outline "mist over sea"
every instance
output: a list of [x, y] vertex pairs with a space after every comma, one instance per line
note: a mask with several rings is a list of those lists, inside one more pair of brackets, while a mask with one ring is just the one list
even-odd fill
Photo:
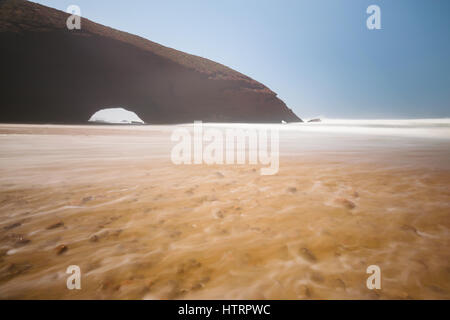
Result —
[[424, 138], [450, 139], [450, 118], [444, 118], [442, 119], [420, 119], [398, 120], [360, 120], [338, 119], [323, 119], [321, 123], [308, 123], [306, 130], [312, 132], [345, 133], [371, 135], [398, 136]]
[[310, 122], [282, 124], [210, 124], [212, 126], [224, 127], [233, 126], [244, 128], [250, 128], [254, 127], [258, 128], [270, 126], [283, 131], [293, 131], [305, 133], [353, 134], [386, 136], [399, 137], [412, 137], [421, 138], [450, 139], [450, 118], [434, 119], [424, 119], [366, 120], [342, 119], [328, 119], [324, 118], [319, 122]]

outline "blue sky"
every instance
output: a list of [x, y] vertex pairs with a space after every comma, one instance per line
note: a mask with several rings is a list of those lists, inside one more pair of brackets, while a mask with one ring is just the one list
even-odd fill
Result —
[[[263, 83], [277, 93], [281, 99], [301, 117], [308, 118], [318, 116], [330, 118], [425, 118], [450, 117], [450, 0], [440, 0], [264, 0], [178, 0], [155, 1], [143, 0], [113, 1], [106, 0], [40, 0], [36, 2], [65, 11], [70, 4], [80, 5], [83, 16], [96, 22], [141, 36], [164, 45], [222, 63]], [[381, 30], [368, 30], [366, 26], [367, 6], [375, 4], [381, 8]]]

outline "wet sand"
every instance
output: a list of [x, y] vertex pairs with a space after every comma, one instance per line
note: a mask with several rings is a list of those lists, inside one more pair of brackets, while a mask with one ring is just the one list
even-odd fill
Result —
[[[50, 126], [0, 125], [0, 299], [450, 299], [450, 140], [414, 137], [342, 134], [296, 131], [282, 126], [280, 169], [276, 176], [260, 176], [258, 165], [210, 166], [205, 165], [175, 166], [170, 162], [170, 126], [117, 127], [111, 126]], [[366, 268], [371, 265], [381, 266], [383, 289], [371, 291], [366, 288]], [[66, 289], [66, 268], [71, 265], [79, 265], [82, 273], [82, 291]]]

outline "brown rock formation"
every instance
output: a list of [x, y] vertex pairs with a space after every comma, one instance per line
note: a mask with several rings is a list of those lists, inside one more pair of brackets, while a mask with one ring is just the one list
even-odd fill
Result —
[[227, 122], [288, 122], [301, 121], [270, 89], [250, 78], [218, 63], [169, 48], [136, 36], [100, 25], [83, 18], [81, 29], [71, 31], [66, 28], [67, 13], [30, 2], [19, 0], [0, 0], [0, 68], [2, 72], [2, 88], [0, 122], [63, 123], [85, 123], [98, 109], [110, 107], [122, 107], [135, 112], [147, 123], [174, 123], [191, 122], [195, 120]]

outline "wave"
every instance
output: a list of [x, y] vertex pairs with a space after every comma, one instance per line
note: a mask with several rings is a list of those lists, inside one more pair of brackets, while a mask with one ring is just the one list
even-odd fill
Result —
[[244, 129], [277, 129], [283, 132], [302, 133], [317, 133], [335, 135], [333, 134], [352, 135], [369, 135], [390, 136], [418, 138], [429, 138], [442, 139], [446, 140], [450, 139], [450, 118], [432, 119], [397, 119], [367, 120], [363, 119], [359, 120], [349, 119], [325, 119], [320, 122], [309, 123], [307, 122], [300, 123], [278, 124], [219, 123], [204, 123], [203, 125], [207, 127], [237, 128]]

